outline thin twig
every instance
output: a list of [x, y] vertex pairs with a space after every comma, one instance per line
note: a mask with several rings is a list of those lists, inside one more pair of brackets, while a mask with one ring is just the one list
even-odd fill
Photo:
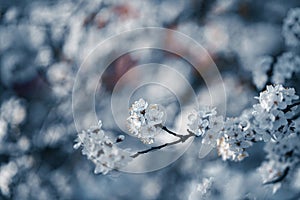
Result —
[[168, 133], [176, 137], [181, 138], [185, 135], [181, 135], [174, 132], [168, 129], [167, 127], [163, 126], [162, 129]]
[[270, 184], [274, 184], [280, 182], [287, 176], [290, 169], [288, 166], [287, 168], [284, 169], [286, 170], [284, 170], [282, 175], [275, 179], [264, 183], [262, 184], [265, 185]]
[[285, 113], [292, 110], [290, 109], [296, 106], [300, 105], [300, 101], [298, 101], [286, 107], [283, 111]]
[[163, 131], [164, 130], [173, 135], [179, 138], [179, 139], [172, 142], [166, 143], [158, 146], [154, 146], [148, 149], [141, 151], [138, 152], [130, 156], [133, 158], [135, 158], [139, 156], [140, 155], [145, 154], [152, 151], [158, 150], [164, 148], [168, 146], [171, 146], [179, 143], [183, 143], [188, 139], [191, 137], [196, 136], [188, 130], [189, 134], [187, 135], [182, 135], [175, 133], [171, 131], [165, 127], [163, 127]]

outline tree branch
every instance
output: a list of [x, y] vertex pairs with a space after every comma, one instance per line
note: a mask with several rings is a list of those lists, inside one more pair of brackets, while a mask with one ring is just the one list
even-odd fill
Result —
[[262, 184], [265, 185], [270, 184], [274, 184], [280, 182], [287, 176], [290, 169], [288, 166], [287, 168], [284, 169], [286, 170], [284, 170], [282, 175], [275, 179], [264, 183]]
[[173, 132], [166, 127], [164, 126], [163, 125], [162, 130], [163, 130], [172, 135], [176, 137], [181, 138], [185, 136], [183, 135], [178, 134], [174, 132]]
[[165, 127], [163, 127], [163, 131], [164, 130], [169, 133], [179, 138], [179, 139], [172, 142], [166, 143], [158, 146], [154, 146], [148, 149], [141, 151], [134, 153], [136, 154], [131, 155], [132, 158], [135, 158], [139, 156], [140, 155], [145, 154], [149, 152], [165, 148], [165, 147], [174, 145], [179, 143], [183, 143], [188, 139], [191, 137], [196, 136], [193, 133], [188, 130], [189, 134], [187, 135], [182, 135], [175, 133], [171, 131]]

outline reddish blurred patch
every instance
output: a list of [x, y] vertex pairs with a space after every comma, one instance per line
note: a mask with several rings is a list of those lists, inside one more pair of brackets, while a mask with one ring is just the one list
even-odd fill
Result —
[[[125, 54], [127, 55], [124, 55], [115, 60], [107, 69], [104, 73], [102, 77], [102, 83], [105, 88], [109, 91], [112, 91], [114, 87], [118, 81], [126, 72], [132, 68], [137, 64], [137, 60], [134, 60], [130, 54]], [[130, 79], [126, 80], [127, 83], [132, 81], [136, 78], [134, 77], [130, 77]]]
[[117, 5], [112, 7], [112, 11], [122, 19], [124, 20], [130, 18], [135, 18], [139, 16], [138, 13], [139, 12], [130, 5], [128, 4], [119, 4], [121, 5]]
[[16, 83], [13, 85], [13, 89], [16, 93], [19, 96], [25, 98], [32, 98], [41, 99], [49, 97], [50, 93], [51, 95], [51, 90], [48, 83], [47, 84], [46, 79], [43, 74], [38, 74], [30, 80], [27, 81], [22, 83]]

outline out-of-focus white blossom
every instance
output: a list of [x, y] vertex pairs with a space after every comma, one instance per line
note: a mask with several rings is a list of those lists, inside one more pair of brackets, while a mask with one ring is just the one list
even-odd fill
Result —
[[296, 73], [300, 71], [300, 57], [295, 54], [291, 52], [286, 52], [277, 58], [277, 62], [274, 65], [272, 80], [271, 79], [272, 83], [279, 84], [284, 84], [286, 79], [290, 79], [292, 77], [293, 73]]
[[211, 187], [213, 182], [213, 178], [211, 177], [209, 178], [204, 178], [201, 184], [198, 184], [197, 189], [199, 191], [203, 194], [205, 194], [209, 191]]
[[9, 186], [12, 182], [13, 177], [17, 174], [18, 169], [17, 165], [13, 162], [9, 162], [9, 163], [0, 167], [0, 187], [1, 193], [5, 195], [6, 196], [10, 196], [10, 193]]
[[166, 113], [164, 109], [161, 105], [157, 104], [149, 104], [143, 99], [139, 99], [139, 100], [134, 102], [130, 108], [130, 115], [127, 120], [128, 129], [130, 133], [134, 136], [138, 137], [143, 143], [148, 144], [152, 144], [154, 141], [156, 135], [160, 132], [166, 117]]
[[[209, 178], [203, 178], [202, 182], [198, 184], [197, 184], [196, 188], [193, 188], [191, 193], [190, 194], [188, 199], [191, 200], [204, 199], [208, 199], [209, 195], [210, 195], [213, 182], [213, 178], [211, 177]], [[194, 187], [194, 184], [191, 185]]]
[[286, 18], [284, 20], [282, 33], [284, 37], [286, 44], [290, 46], [296, 46], [300, 44], [300, 8], [294, 8], [290, 10], [289, 11]]
[[51, 66], [50, 67], [47, 72], [47, 77], [55, 94], [60, 97], [61, 96], [69, 95], [73, 87], [74, 74], [71, 65], [65, 62], [59, 62], [61, 63], [56, 63]]
[[4, 119], [6, 122], [12, 125], [18, 125], [22, 123], [26, 117], [26, 111], [25, 107], [22, 103], [21, 100], [13, 97], [3, 102], [0, 108], [0, 118]]
[[0, 118], [0, 143], [6, 134], [7, 130], [8, 126], [7, 128], [8, 125], [6, 121], [4, 119]]
[[[271, 160], [270, 162], [265, 162], [258, 168], [258, 172], [259, 172], [262, 178], [264, 184], [270, 181], [271, 180], [275, 180], [279, 178], [283, 175], [285, 168], [285, 166], [279, 164]], [[277, 183], [273, 183], [272, 188], [273, 186], [273, 193], [275, 193], [281, 186], [281, 182], [275, 182]]]
[[252, 70], [253, 77], [253, 81], [257, 88], [259, 89], [263, 89], [267, 82], [268, 78], [268, 77], [267, 73], [270, 68], [273, 61], [273, 58], [269, 56], [266, 56], [259, 58], [254, 67], [253, 72]]
[[100, 120], [98, 126], [92, 127], [89, 129], [85, 130], [78, 134], [74, 148], [77, 149], [81, 146], [83, 147], [82, 154], [87, 156], [87, 158], [93, 162], [96, 166], [94, 172], [95, 174], [99, 173], [106, 174], [112, 170], [117, 170], [126, 165], [131, 161], [130, 152], [126, 150], [120, 148], [114, 143], [112, 141], [109, 137], [105, 135], [105, 133], [102, 129], [102, 123]]
[[283, 164], [287, 166], [290, 166], [298, 164], [300, 160], [299, 156], [300, 154], [300, 138], [298, 134], [292, 133], [290, 135], [284, 138], [279, 141], [274, 142], [274, 141], [267, 143], [265, 147], [265, 151], [269, 154], [267, 156], [269, 160], [272, 160]]

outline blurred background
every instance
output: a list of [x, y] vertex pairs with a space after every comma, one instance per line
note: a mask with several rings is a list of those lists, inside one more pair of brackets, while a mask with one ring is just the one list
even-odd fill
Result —
[[[0, 0], [0, 171], [0, 199], [175, 199], [297, 199], [300, 189], [299, 181], [283, 187], [273, 195], [271, 186], [263, 186], [257, 169], [265, 158], [262, 144], [257, 144], [249, 150], [250, 156], [240, 163], [224, 162], [217, 156], [217, 152], [213, 151], [204, 159], [198, 159], [199, 141], [195, 141], [179, 159], [170, 165], [157, 171], [140, 174], [114, 172], [106, 176], [93, 174], [94, 165], [73, 148], [74, 140], [77, 134], [72, 113], [72, 91], [77, 72], [84, 61], [88, 56], [89, 69], [81, 80], [81, 89], [88, 92], [95, 91], [96, 112], [104, 127], [114, 137], [123, 133], [114, 120], [111, 104], [112, 93], [121, 101], [129, 97], [131, 103], [141, 97], [147, 99], [152, 103], [160, 103], [166, 107], [168, 117], [166, 123], [168, 127], [179, 132], [187, 128], [178, 126], [177, 122], [187, 123], [186, 114], [192, 111], [195, 100], [185, 84], [179, 80], [177, 74], [167, 73], [160, 67], [153, 67], [145, 73], [137, 71], [125, 74], [137, 66], [149, 63], [157, 63], [168, 66], [173, 69], [188, 81], [200, 103], [207, 104], [211, 101], [205, 82], [197, 70], [207, 74], [215, 92], [221, 91], [224, 83], [226, 94], [226, 116], [238, 116], [255, 102], [254, 96], [262, 89], [253, 83], [253, 77], [258, 76], [256, 64], [259, 57], [268, 55], [275, 58], [288, 50], [299, 54], [299, 48], [286, 47], [282, 32], [282, 26], [289, 9], [300, 6], [299, 0], [274, 0], [270, 1], [248, 0], [189, 0], [185, 1], [163, 0], [144, 1], [100, 0], [91, 1], [69, 0], [62, 1], [54, 0], [37, 1]], [[88, 55], [100, 42], [123, 31], [149, 26], [168, 28], [185, 34], [203, 46], [209, 53], [192, 52], [183, 44], [172, 37], [172, 33], [167, 34], [164, 38], [152, 36], [151, 41], [185, 54], [193, 54], [197, 65], [193, 66], [178, 55], [155, 49], [147, 49], [130, 52], [118, 57], [115, 49], [143, 44], [150, 39], [145, 36], [130, 37], [121, 43], [111, 42], [109, 47], [105, 48], [105, 53]], [[94, 123], [86, 112], [86, 96], [76, 96], [76, 106], [81, 117], [81, 127], [87, 128]], [[141, 79], [154, 80], [173, 85], [176, 91], [171, 91], [158, 85], [145, 85], [130, 93], [136, 81]], [[128, 135], [122, 146], [140, 149], [146, 148]], [[197, 185], [211, 177], [210, 196], [203, 195], [205, 189], [197, 190]], [[211, 57], [222, 75], [223, 83], [217, 82], [217, 74], [210, 73]], [[285, 86], [293, 86], [299, 95], [299, 77], [295, 76], [287, 82]], [[129, 114], [116, 110], [125, 121]], [[223, 104], [222, 99], [214, 98], [214, 104]], [[111, 58], [115, 58], [108, 66], [101, 65]], [[98, 77], [98, 69], [103, 70], [103, 77]]]

